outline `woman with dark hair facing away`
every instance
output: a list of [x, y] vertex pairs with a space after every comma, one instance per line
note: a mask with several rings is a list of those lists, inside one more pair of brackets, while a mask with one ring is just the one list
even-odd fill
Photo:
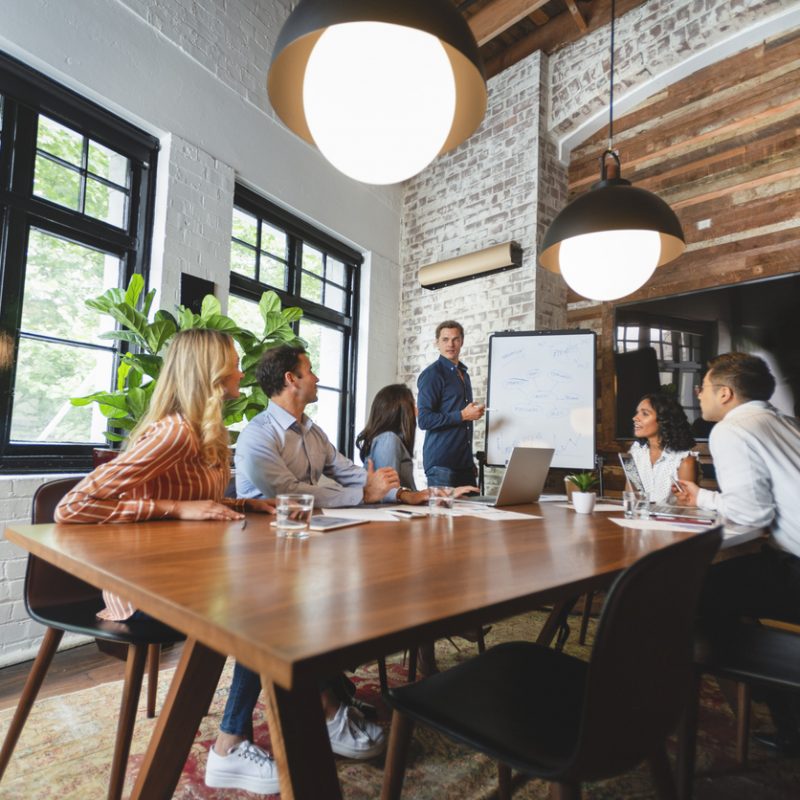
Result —
[[665, 393], [646, 394], [640, 401], [633, 419], [636, 440], [630, 449], [650, 502], [661, 503], [670, 501], [672, 497], [672, 480], [676, 478], [696, 482], [698, 473], [697, 460], [691, 449], [695, 444], [687, 417], [682, 407], [673, 396]]
[[[413, 472], [413, 458], [416, 424], [417, 409], [413, 394], [405, 384], [393, 384], [384, 387], [377, 393], [373, 401], [365, 429], [357, 436], [356, 443], [363, 462], [372, 459], [375, 470], [382, 467], [393, 467], [399, 474], [401, 485], [396, 494], [396, 502], [414, 505], [425, 503], [428, 497], [428, 489], [416, 490]], [[429, 675], [438, 671], [436, 664], [434, 642], [421, 643], [418, 649], [418, 666], [422, 674]], [[455, 495], [459, 496], [478, 491], [476, 486], [462, 486], [455, 489]], [[476, 636], [472, 631], [461, 635], [471, 641], [476, 641]]]
[[[399, 503], [415, 505], [426, 503], [429, 490], [416, 490], [413, 470], [413, 453], [417, 426], [416, 422], [417, 410], [413, 394], [405, 384], [392, 384], [382, 388], [375, 396], [365, 428], [357, 437], [356, 442], [362, 461], [372, 460], [374, 468], [391, 467], [397, 471], [400, 478], [401, 488], [397, 490], [395, 499]], [[457, 497], [478, 490], [473, 486], [456, 487], [455, 493]]]

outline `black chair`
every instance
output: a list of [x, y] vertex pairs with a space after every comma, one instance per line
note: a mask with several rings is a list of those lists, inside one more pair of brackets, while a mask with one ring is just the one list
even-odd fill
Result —
[[552, 797], [579, 798], [582, 781], [604, 779], [624, 772], [648, 759], [660, 797], [675, 798], [675, 786], [665, 749], [666, 738], [677, 724], [692, 681], [692, 632], [697, 601], [706, 570], [722, 539], [719, 527], [643, 557], [619, 576], [608, 594], [598, 627], [590, 663], [528, 642], [507, 643], [419, 683], [390, 690], [386, 699], [394, 708], [382, 796], [383, 800], [400, 796], [407, 749], [416, 720], [499, 761], [500, 798], [510, 798], [511, 768], [555, 783]]
[[750, 712], [750, 690], [752, 686], [800, 692], [800, 637], [797, 633], [766, 625], [743, 622], [718, 635], [698, 636], [695, 649], [695, 671], [691, 699], [686, 711], [679, 740], [678, 761], [679, 790], [681, 798], [691, 798], [693, 785], [700, 683], [704, 674], [735, 681], [737, 685], [736, 715], [737, 719], [737, 762], [742, 766], [746, 765], [748, 751]]
[[[4, 773], [64, 632], [68, 631], [127, 646], [127, 657], [122, 699], [107, 798], [117, 800], [121, 796], [148, 648], [185, 639], [184, 635], [156, 621], [121, 623], [98, 619], [95, 614], [104, 607], [102, 591], [31, 554], [28, 559], [24, 590], [26, 607], [31, 617], [46, 626], [44, 638], [24, 688], [0, 753], [0, 780]], [[60, 499], [77, 483], [79, 479], [60, 479], [43, 484], [34, 495], [32, 519], [34, 523], [52, 521], [55, 509]]]

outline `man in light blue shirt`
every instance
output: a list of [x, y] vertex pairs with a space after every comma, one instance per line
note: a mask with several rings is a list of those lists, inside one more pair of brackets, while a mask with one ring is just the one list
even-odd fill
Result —
[[[238, 437], [235, 457], [237, 497], [273, 497], [278, 494], [299, 492], [313, 494], [317, 507], [344, 507], [387, 500], [393, 501], [400, 484], [396, 470], [389, 467], [373, 470], [370, 462], [366, 470], [339, 453], [323, 431], [304, 413], [307, 405], [316, 401], [318, 379], [312, 370], [310, 360], [303, 349], [284, 345], [267, 351], [258, 367], [257, 376], [260, 385], [271, 401], [267, 409], [254, 417]], [[319, 483], [323, 476], [331, 480]]]

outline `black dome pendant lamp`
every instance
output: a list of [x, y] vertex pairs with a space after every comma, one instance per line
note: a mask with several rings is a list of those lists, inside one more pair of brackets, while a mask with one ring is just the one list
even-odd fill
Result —
[[379, 185], [404, 181], [424, 169], [437, 155], [449, 151], [469, 137], [482, 122], [487, 102], [486, 79], [476, 40], [467, 23], [450, 0], [301, 0], [287, 19], [278, 37], [269, 70], [267, 84], [270, 101], [279, 118], [295, 133], [317, 148], [335, 167], [356, 180]]
[[608, 147], [601, 157], [601, 178], [589, 191], [570, 202], [556, 217], [545, 234], [539, 259], [541, 265], [552, 272], [560, 272], [568, 285], [577, 293], [586, 298], [604, 301], [620, 298], [635, 291], [647, 282], [656, 268], [677, 258], [685, 250], [685, 240], [680, 221], [667, 203], [651, 192], [632, 186], [630, 182], [622, 178], [618, 153], [612, 149], [613, 131], [613, 107], [615, 0], [612, 0], [609, 119], [609, 136]]

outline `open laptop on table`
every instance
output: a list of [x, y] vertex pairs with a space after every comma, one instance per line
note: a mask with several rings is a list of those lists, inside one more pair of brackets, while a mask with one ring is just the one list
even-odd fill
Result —
[[[710, 522], [716, 519], [715, 512], [695, 507], [687, 507], [669, 503], [651, 504], [650, 511], [651, 516], [672, 518], [682, 520], [692, 520], [702, 522]], [[628, 482], [636, 493], [646, 494], [643, 482], [633, 457], [630, 453], [620, 453], [619, 458]]]
[[514, 447], [506, 467], [497, 496], [466, 496], [462, 499], [467, 502], [478, 502], [497, 507], [531, 503], [538, 500], [544, 485], [554, 453], [554, 448], [538, 447]]

